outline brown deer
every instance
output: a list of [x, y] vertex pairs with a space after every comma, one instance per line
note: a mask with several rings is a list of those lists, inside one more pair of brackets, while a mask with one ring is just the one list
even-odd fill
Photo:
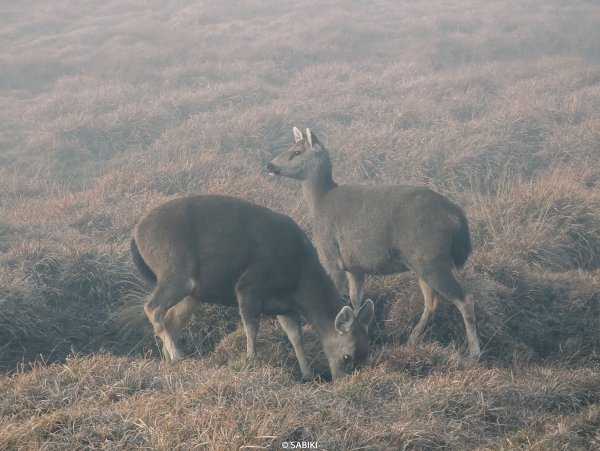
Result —
[[301, 339], [300, 315], [306, 318], [317, 330], [330, 366], [333, 380], [340, 378], [365, 362], [369, 351], [368, 327], [373, 318], [373, 303], [369, 300], [356, 314], [343, 300], [318, 259], [317, 252], [298, 225], [290, 218], [264, 207], [236, 198], [214, 195], [203, 195], [170, 200], [155, 208], [136, 225], [131, 244], [134, 261], [144, 276], [156, 284], [152, 297], [145, 305], [146, 314], [163, 343], [163, 352], [167, 360], [175, 361], [183, 357], [176, 342], [191, 313], [196, 313], [201, 302], [238, 306], [247, 339], [247, 354], [251, 359], [255, 355], [256, 337], [261, 314], [276, 315], [292, 344], [298, 360], [303, 379], [313, 378]]
[[314, 217], [313, 236], [326, 269], [340, 292], [344, 290], [344, 278], [348, 280], [350, 298], [355, 310], [360, 309], [366, 274], [383, 275], [413, 270], [417, 275], [424, 298], [424, 311], [409, 338], [409, 343], [414, 344], [419, 340], [431, 315], [437, 307], [439, 294], [446, 297], [458, 308], [463, 317], [471, 356], [479, 356], [480, 350], [476, 329], [473, 297], [465, 292], [453, 275], [453, 269], [463, 267], [471, 251], [471, 244], [468, 223], [463, 210], [443, 196], [425, 187], [393, 185], [383, 186], [337, 185], [332, 178], [332, 165], [328, 152], [308, 128], [304, 137], [298, 128], [294, 127], [295, 144], [266, 165], [269, 172], [301, 181], [304, 197]]

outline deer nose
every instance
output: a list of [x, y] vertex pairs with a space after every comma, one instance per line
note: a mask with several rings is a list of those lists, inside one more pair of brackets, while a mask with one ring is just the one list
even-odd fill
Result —
[[266, 166], [266, 171], [270, 173], [277, 174], [278, 174], [279, 170], [279, 169], [275, 167], [272, 163], [268, 163]]

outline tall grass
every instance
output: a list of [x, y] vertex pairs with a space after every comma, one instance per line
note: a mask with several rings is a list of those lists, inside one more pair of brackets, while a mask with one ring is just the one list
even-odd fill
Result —
[[[330, 449], [530, 448], [537, 449], [587, 449], [599, 446], [597, 390], [600, 345], [599, 260], [600, 249], [600, 7], [593, 1], [485, 1], [265, 2], [172, 1], [40, 2], [32, 0], [0, 5], [0, 367], [8, 373], [0, 378], [0, 448], [140, 448], [206, 447], [219, 450], [249, 445], [277, 449], [282, 440], [317, 440]], [[310, 234], [311, 220], [296, 181], [266, 177], [262, 168], [271, 157], [291, 144], [291, 126], [310, 127], [330, 151], [339, 183], [398, 183], [426, 185], [462, 204], [470, 221], [474, 251], [461, 278], [476, 298], [483, 355], [477, 367], [461, 359], [465, 335], [459, 313], [445, 302], [436, 313], [423, 345], [403, 345], [423, 306], [416, 279], [410, 274], [368, 279], [367, 294], [376, 301], [377, 322], [372, 331], [373, 355], [368, 369], [337, 386], [299, 385], [291, 351], [280, 330], [267, 321], [261, 332], [258, 363], [245, 361], [236, 311], [208, 306], [189, 326], [181, 344], [194, 359], [170, 368], [153, 359], [160, 353], [140, 307], [148, 288], [139, 278], [127, 254], [130, 230], [140, 216], [169, 197], [200, 193], [234, 194], [290, 215]], [[325, 366], [312, 328], [305, 333], [316, 369]]]

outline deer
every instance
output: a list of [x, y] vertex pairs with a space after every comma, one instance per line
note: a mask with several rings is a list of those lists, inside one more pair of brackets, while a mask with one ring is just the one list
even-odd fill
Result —
[[314, 378], [301, 339], [301, 316], [315, 327], [327, 358], [333, 380], [340, 379], [365, 363], [369, 352], [368, 328], [374, 317], [374, 305], [369, 299], [357, 312], [346, 304], [320, 262], [316, 250], [300, 227], [289, 217], [240, 198], [217, 195], [199, 195], [169, 200], [154, 208], [135, 225], [131, 242], [133, 261], [145, 278], [156, 287], [144, 308], [145, 313], [162, 343], [164, 359], [172, 363], [183, 357], [177, 343], [183, 328], [193, 313], [199, 312], [202, 302], [238, 307], [246, 337], [246, 353], [249, 359], [255, 358], [256, 341], [261, 315], [275, 315], [289, 339], [296, 354], [303, 381]]
[[445, 197], [426, 187], [402, 185], [338, 185], [332, 178], [332, 165], [329, 153], [314, 133], [307, 128], [304, 136], [297, 127], [293, 127], [295, 143], [268, 163], [266, 169], [269, 173], [301, 181], [304, 198], [313, 217], [313, 238], [326, 270], [340, 293], [345, 292], [345, 279], [347, 279], [349, 296], [354, 309], [358, 311], [361, 306], [366, 275], [388, 275], [412, 270], [416, 274], [424, 299], [424, 311], [408, 338], [409, 346], [418, 343], [432, 314], [437, 308], [439, 298], [443, 296], [458, 308], [464, 321], [470, 356], [475, 358], [481, 353], [476, 326], [473, 296], [465, 291], [454, 276], [455, 269], [463, 267], [472, 250], [468, 221], [462, 209]]

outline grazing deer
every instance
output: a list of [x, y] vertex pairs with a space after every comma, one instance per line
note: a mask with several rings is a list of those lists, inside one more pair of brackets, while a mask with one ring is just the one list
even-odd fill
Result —
[[304, 380], [311, 379], [312, 375], [301, 341], [300, 315], [304, 316], [317, 330], [330, 366], [333, 380], [340, 378], [365, 362], [369, 351], [368, 327], [374, 317], [373, 304], [370, 300], [356, 313], [347, 306], [319, 261], [316, 251], [299, 226], [290, 218], [264, 207], [236, 198], [214, 195], [203, 195], [170, 200], [154, 209], [136, 225], [131, 243], [134, 261], [144, 276], [156, 284], [152, 297], [145, 305], [145, 313], [162, 341], [165, 358], [174, 362], [182, 357], [176, 343], [182, 329], [192, 313], [196, 313], [201, 302], [238, 306], [247, 339], [247, 354], [251, 359], [255, 355], [256, 337], [261, 314], [275, 314], [292, 343]]
[[348, 280], [350, 299], [356, 311], [361, 305], [366, 274], [383, 275], [413, 270], [417, 275], [425, 303], [423, 314], [409, 337], [409, 343], [414, 344], [419, 340], [431, 315], [437, 307], [439, 295], [443, 295], [457, 306], [463, 317], [471, 356], [479, 356], [480, 348], [476, 330], [473, 297], [465, 292], [453, 275], [454, 268], [463, 266], [472, 249], [467, 220], [461, 208], [444, 197], [425, 187], [403, 186], [381, 186], [337, 185], [332, 178], [332, 165], [328, 152], [308, 128], [304, 137], [298, 128], [294, 127], [295, 144], [266, 165], [269, 173], [301, 180], [304, 197], [314, 217], [313, 235], [326, 269], [340, 292], [344, 289], [344, 272]]

